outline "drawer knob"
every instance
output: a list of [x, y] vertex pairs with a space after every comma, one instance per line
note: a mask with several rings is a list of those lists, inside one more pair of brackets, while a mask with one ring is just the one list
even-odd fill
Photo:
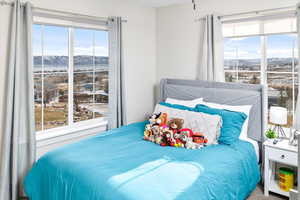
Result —
[[284, 159], [285, 157], [285, 155], [281, 155], [281, 159]]

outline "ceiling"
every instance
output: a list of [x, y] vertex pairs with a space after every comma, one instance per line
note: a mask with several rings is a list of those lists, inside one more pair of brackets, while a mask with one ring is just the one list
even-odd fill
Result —
[[193, 1], [191, 0], [138, 0], [140, 1], [144, 4], [148, 6], [155, 7], [160, 7], [172, 5], [177, 4], [187, 3], [191, 3]]

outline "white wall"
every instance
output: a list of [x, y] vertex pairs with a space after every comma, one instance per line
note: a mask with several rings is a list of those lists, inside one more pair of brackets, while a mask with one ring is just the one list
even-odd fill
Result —
[[198, 4], [197, 7], [197, 11], [193, 11], [191, 3], [159, 8], [157, 11], [157, 80], [168, 77], [171, 78], [196, 79], [198, 57], [200, 44], [199, 45], [200, 22], [195, 22], [195, 19], [211, 13], [224, 14], [232, 14], [242, 12], [260, 10], [264, 9], [277, 8], [296, 5], [297, 0], [218, 0], [197, 0]]

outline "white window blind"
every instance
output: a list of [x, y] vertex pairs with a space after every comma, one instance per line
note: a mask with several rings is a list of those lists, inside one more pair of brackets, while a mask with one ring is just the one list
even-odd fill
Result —
[[252, 35], [259, 35], [260, 33], [260, 25], [259, 21], [250, 21], [252, 22], [247, 22], [231, 23], [227, 23], [223, 24], [223, 33], [224, 37], [236, 37]]
[[297, 30], [296, 21], [296, 17], [292, 18], [289, 18], [273, 20], [269, 20], [263, 21], [263, 34], [268, 34], [283, 33], [287, 33], [296, 32]]
[[223, 36], [226, 37], [241, 37], [250, 36], [265, 35], [269, 34], [288, 33], [293, 33], [297, 32], [296, 19], [296, 17], [288, 17], [284, 18], [270, 18], [272, 19], [264, 18], [260, 19], [256, 18], [251, 20], [251, 19], [246, 20], [248, 21], [243, 20], [240, 22], [236, 20], [231, 22], [224, 22], [222, 26], [223, 26]]
[[92, 19], [91, 18], [71, 17], [67, 15], [59, 14], [55, 14], [44, 12], [35, 11], [33, 14], [33, 20], [35, 24], [44, 24], [50, 25], [61, 26], [77, 28], [98, 29], [96, 30], [107, 30], [107, 22], [106, 20]]

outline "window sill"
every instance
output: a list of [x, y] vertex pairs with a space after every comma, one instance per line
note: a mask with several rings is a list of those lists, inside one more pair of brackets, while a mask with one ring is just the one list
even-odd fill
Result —
[[94, 135], [106, 130], [107, 128], [107, 124], [108, 124], [107, 120], [102, 119], [100, 120], [91, 120], [73, 125], [72, 127], [67, 127], [55, 128], [48, 131], [43, 132], [43, 133], [39, 132], [38, 131], [36, 135], [37, 147], [39, 147], [46, 146], [52, 144], [70, 140], [81, 137], [85, 137]]

